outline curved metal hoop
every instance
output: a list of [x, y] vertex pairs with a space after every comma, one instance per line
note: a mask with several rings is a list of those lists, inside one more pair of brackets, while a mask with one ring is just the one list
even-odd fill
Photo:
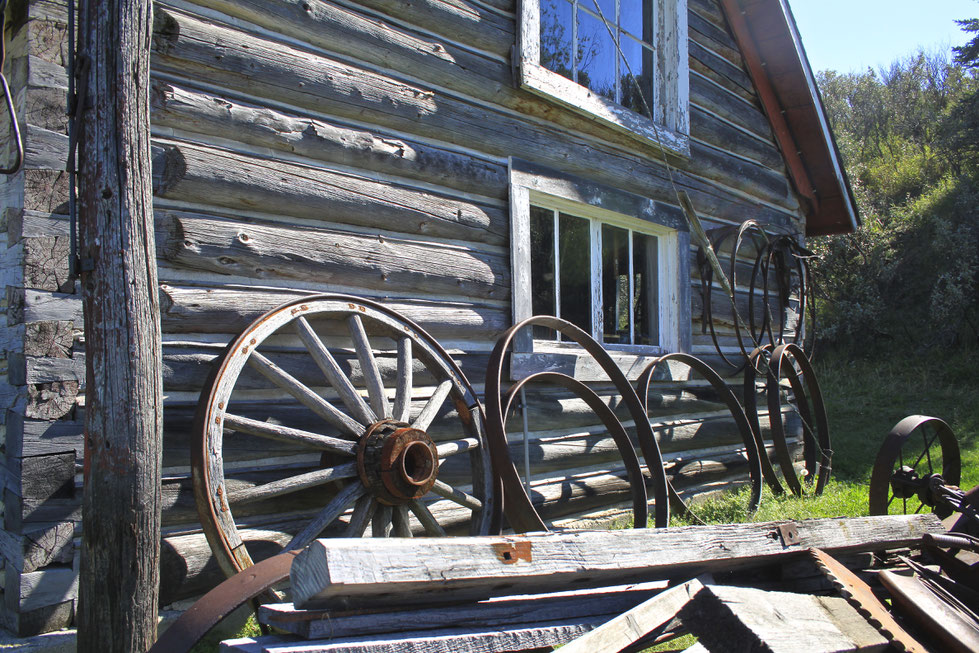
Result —
[[[715, 370], [703, 361], [691, 355], [683, 353], [671, 353], [655, 359], [647, 365], [637, 382], [637, 390], [641, 397], [645, 412], [648, 406], [648, 396], [653, 374], [657, 366], [666, 361], [677, 361], [691, 368], [708, 381], [724, 402], [733, 417], [744, 445], [748, 464], [748, 476], [751, 487], [747, 508], [750, 514], [756, 511], [761, 501], [763, 480], [762, 467], [757, 439], [743, 408], [731, 390]], [[678, 502], [689, 515], [695, 517], [670, 484], [671, 500]]]
[[[799, 481], [788, 445], [784, 426], [781, 416], [780, 380], [784, 377], [789, 381], [802, 423], [803, 435], [803, 451], [807, 486], [812, 486], [815, 494], [821, 494], [831, 472], [832, 449], [825, 406], [815, 372], [807, 357], [799, 346], [791, 343], [778, 346], [773, 350], [768, 370], [767, 399], [773, 443], [784, 479], [793, 493], [801, 496], [804, 492], [803, 485]], [[797, 364], [803, 378], [795, 369]]]
[[531, 383], [550, 383], [570, 391], [586, 402], [591, 410], [599, 417], [613, 439], [625, 466], [630, 485], [633, 503], [633, 520], [634, 528], [646, 528], [648, 520], [648, 497], [640, 463], [631, 440], [622, 424], [616, 417], [614, 413], [591, 388], [567, 375], [553, 372], [542, 372], [526, 377], [510, 387], [505, 397], [503, 410], [504, 422], [509, 417], [516, 398], [524, 387]]
[[514, 325], [500, 336], [492, 352], [487, 370], [485, 389], [486, 426], [495, 473], [502, 484], [504, 493], [504, 510], [510, 526], [517, 532], [548, 530], [534, 508], [508, 452], [506, 439], [503, 397], [501, 392], [503, 369], [505, 356], [518, 332], [525, 327], [542, 326], [553, 329], [579, 345], [598, 363], [620, 394], [636, 425], [639, 446], [650, 477], [654, 503], [654, 522], [657, 527], [666, 527], [669, 522], [668, 486], [659, 448], [647, 419], [645, 411], [634, 389], [602, 346], [581, 329], [567, 321], [551, 316], [534, 316]]

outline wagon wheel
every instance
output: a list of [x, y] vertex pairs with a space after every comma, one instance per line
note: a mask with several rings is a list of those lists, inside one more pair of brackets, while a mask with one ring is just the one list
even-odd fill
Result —
[[[617, 390], [635, 423], [640, 448], [650, 479], [652, 495], [654, 522], [657, 527], [666, 527], [669, 521], [668, 487], [659, 448], [645, 415], [645, 410], [630, 383], [601, 345], [582, 330], [569, 322], [553, 316], [534, 316], [515, 325], [502, 334], [494, 347], [486, 373], [485, 396], [487, 416], [487, 433], [495, 470], [503, 487], [505, 502], [505, 513], [510, 526], [517, 532], [548, 530], [525, 490], [508, 450], [505, 423], [514, 394], [505, 396], [501, 393], [504, 362], [510, 347], [517, 335], [522, 329], [539, 326], [555, 330], [584, 349], [604, 371]], [[601, 399], [596, 398], [593, 410], [600, 413]], [[557, 375], [541, 377], [557, 382]], [[587, 394], [583, 390], [579, 397], [588, 401]]]
[[[799, 346], [792, 343], [776, 346], [769, 362], [767, 386], [767, 398], [773, 445], [784, 480], [794, 494], [801, 496], [810, 491], [817, 495], [821, 494], [830, 475], [832, 452], [826, 412], [819, 385], [814, 370], [805, 354]], [[780, 379], [787, 378], [796, 401], [795, 405], [801, 421], [803, 441], [803, 455], [806, 474], [804, 486], [799, 480], [783, 423]]]
[[[738, 451], [730, 461], [715, 461], [715, 465], [723, 468], [729, 463], [736, 467], [740, 467], [742, 463], [746, 463], [744, 478], [738, 483], [748, 485], [748, 491], [734, 495], [742, 501], [741, 507], [745, 514], [753, 514], [760, 504], [763, 483], [762, 466], [755, 435], [742, 407], [726, 383], [711, 367], [696, 357], [682, 353], [672, 353], [654, 359], [645, 369], [637, 381], [637, 391], [648, 415], [648, 396], [655, 370], [662, 364], [671, 361], [676, 361], [685, 365], [700, 374], [719, 394], [734, 419], [744, 447], [743, 451]], [[700, 521], [689, 507], [689, 502], [684, 502], [670, 483], [671, 498], [688, 516]], [[743, 472], [739, 472], [737, 478], [741, 480]], [[728, 485], [729, 479], [724, 480]]]
[[[333, 535], [410, 536], [414, 531], [443, 536], [448, 528], [462, 528], [470, 534], [488, 534], [497, 529], [501, 519], [482, 425], [484, 417], [475, 394], [462, 372], [435, 340], [410, 320], [378, 304], [344, 295], [316, 295], [284, 304], [257, 319], [227, 348], [202, 392], [197, 411], [192, 461], [195, 496], [205, 534], [223, 569], [230, 575], [254, 564], [236, 525], [236, 514], [247, 515], [252, 504], [263, 501], [286, 512], [301, 505], [315, 512], [299, 514], [286, 550], [303, 547], [325, 531]], [[257, 460], [236, 461], [231, 454], [250, 445], [268, 453], [270, 440], [279, 448], [272, 457], [283, 462], [279, 470]]]
[[942, 481], [946, 485], [959, 486], [961, 473], [960, 451], [956, 438], [947, 424], [941, 419], [914, 414], [899, 421], [886, 437], [876, 458], [872, 472], [869, 490], [869, 514], [873, 515], [918, 513], [934, 503], [928, 498], [928, 488], [931, 481]]

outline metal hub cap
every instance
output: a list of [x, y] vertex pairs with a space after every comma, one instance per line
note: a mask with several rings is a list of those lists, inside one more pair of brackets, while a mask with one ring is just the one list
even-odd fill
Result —
[[359, 441], [357, 452], [357, 463], [358, 473], [363, 484], [380, 502], [391, 505], [404, 504], [423, 496], [434, 486], [438, 473], [438, 458], [436, 446], [426, 432], [412, 428], [401, 422], [382, 420], [371, 425]]

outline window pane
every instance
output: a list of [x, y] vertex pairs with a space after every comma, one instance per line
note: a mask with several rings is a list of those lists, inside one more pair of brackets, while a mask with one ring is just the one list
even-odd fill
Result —
[[591, 286], [590, 243], [589, 224], [587, 220], [561, 213], [559, 219], [560, 257], [560, 317], [571, 322], [591, 334]]
[[577, 51], [578, 57], [578, 83], [589, 88], [594, 92], [608, 99], [615, 100], [615, 76], [616, 48], [606, 25], [595, 18], [579, 10], [578, 43]]
[[540, 64], [544, 67], [572, 80], [572, 5], [565, 0], [540, 0], [541, 13], [540, 28]]
[[615, 0], [579, 0], [579, 6], [593, 13], [597, 16], [602, 17], [607, 21], [614, 25], [616, 21], [615, 4]]
[[[622, 52], [624, 60], [621, 66], [620, 84], [621, 88], [621, 104], [626, 107], [649, 117], [653, 106], [652, 95], [653, 52], [624, 34], [621, 39]], [[642, 102], [645, 97], [645, 106]]]
[[652, 34], [653, 21], [652, 16], [652, 3], [647, 0], [620, 0], [620, 18], [619, 23], [620, 27], [634, 36], [651, 44], [653, 43]]
[[[530, 210], [531, 278], [532, 315], [556, 315], [555, 292], [554, 235], [553, 230], [554, 226], [553, 211], [532, 206]], [[556, 332], [543, 326], [533, 326], [533, 338], [556, 340]]]
[[659, 345], [658, 288], [658, 242], [655, 236], [633, 233], [633, 261], [635, 345]]
[[630, 314], [629, 297], [629, 265], [628, 230], [608, 225], [602, 225], [602, 254], [603, 338], [605, 343], [614, 343], [629, 344], [630, 340], [629, 318]]

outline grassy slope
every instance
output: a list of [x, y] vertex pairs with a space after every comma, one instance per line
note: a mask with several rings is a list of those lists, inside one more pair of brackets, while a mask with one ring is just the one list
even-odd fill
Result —
[[890, 358], [856, 359], [836, 351], [817, 358], [816, 368], [827, 408], [833, 451], [833, 476], [822, 496], [805, 498], [764, 496], [761, 508], [753, 517], [739, 513], [734, 502], [717, 501], [698, 509], [698, 515], [709, 522], [716, 523], [863, 515], [867, 513], [867, 488], [876, 455], [887, 433], [905, 416], [919, 414], [940, 417], [948, 423], [959, 441], [962, 457], [962, 487], [967, 489], [979, 484], [979, 379], [977, 373], [979, 350], [896, 355]]

